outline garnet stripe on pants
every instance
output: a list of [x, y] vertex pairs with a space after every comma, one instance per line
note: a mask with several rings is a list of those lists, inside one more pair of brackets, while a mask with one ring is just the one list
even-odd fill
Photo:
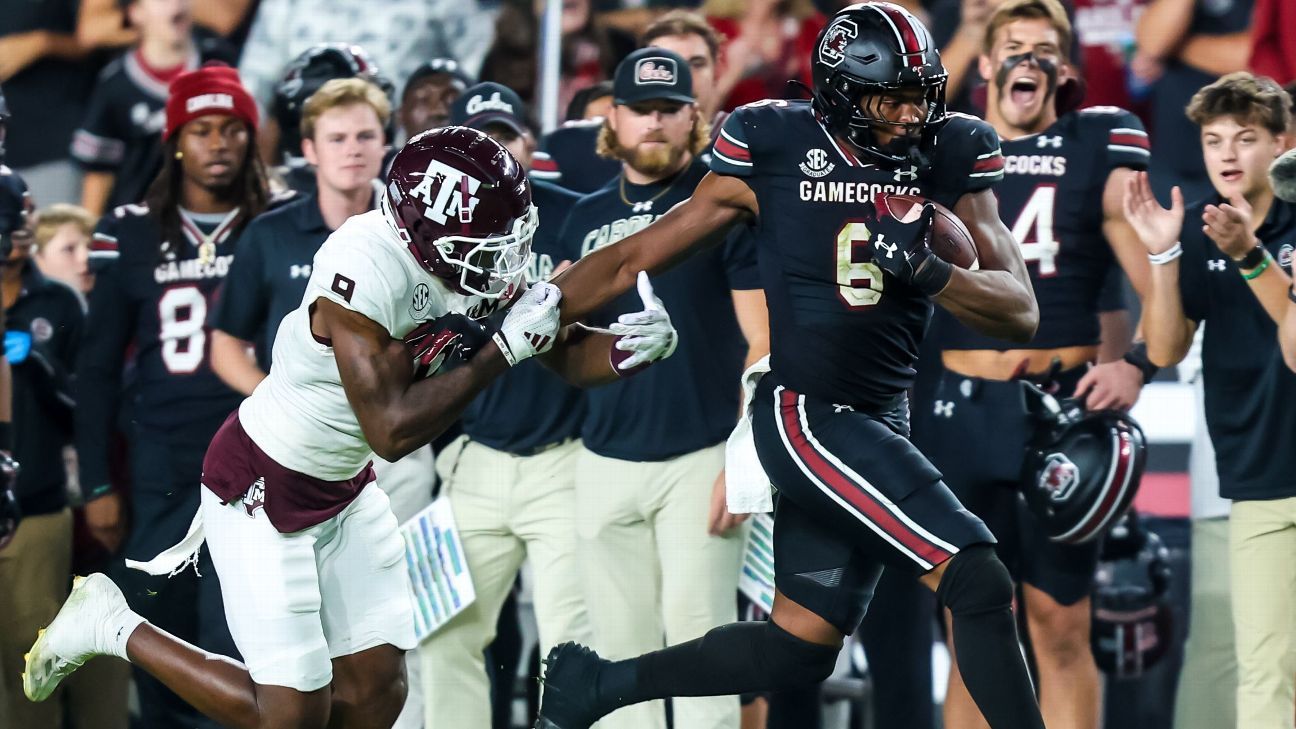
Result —
[[871, 493], [871, 489], [862, 477], [846, 474], [821, 453], [813, 436], [802, 422], [804, 412], [802, 397], [780, 386], [776, 391], [776, 416], [789, 454], [820, 488], [847, 507], [872, 529], [926, 569], [930, 569], [950, 558], [956, 549], [912, 523], [898, 508], [879, 494]]

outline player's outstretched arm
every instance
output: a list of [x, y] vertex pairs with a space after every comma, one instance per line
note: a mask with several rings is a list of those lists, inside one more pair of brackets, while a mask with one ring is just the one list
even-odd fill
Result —
[[673, 208], [662, 217], [641, 231], [587, 256], [555, 278], [553, 282], [562, 290], [561, 314], [564, 325], [578, 321], [633, 286], [640, 271], [654, 274], [666, 269], [703, 247], [720, 242], [731, 226], [743, 217], [758, 212], [755, 196], [747, 184], [736, 178], [709, 172], [701, 181], [691, 197]]
[[316, 307], [311, 323], [312, 333], [331, 341], [342, 383], [367, 442], [378, 456], [393, 462], [430, 442], [460, 417], [463, 410], [480, 391], [510, 366], [498, 347], [489, 344], [483, 347], [464, 365], [433, 377], [415, 381], [412, 358], [404, 342], [393, 339], [385, 327], [322, 296], [315, 303]]
[[1039, 321], [1039, 311], [1027, 270], [1019, 248], [999, 217], [996, 197], [989, 189], [963, 195], [954, 207], [954, 211], [967, 227], [977, 247], [980, 270], [970, 271], [955, 267], [948, 285], [935, 297], [935, 301], [953, 314], [966, 325], [983, 334], [1024, 344], [1033, 338]]

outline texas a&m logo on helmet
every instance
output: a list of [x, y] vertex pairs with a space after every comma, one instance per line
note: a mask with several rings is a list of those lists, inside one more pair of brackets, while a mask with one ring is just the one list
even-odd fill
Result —
[[522, 283], [530, 258], [530, 244], [539, 220], [525, 171], [507, 150], [481, 132], [463, 127], [447, 127], [418, 134], [403, 147], [393, 160], [382, 208], [393, 229], [423, 268], [461, 293], [493, 300], [508, 296]]

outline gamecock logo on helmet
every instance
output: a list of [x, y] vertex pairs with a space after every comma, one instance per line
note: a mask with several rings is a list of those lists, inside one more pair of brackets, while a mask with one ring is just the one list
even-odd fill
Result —
[[1050, 498], [1056, 502], [1066, 501], [1079, 482], [1079, 469], [1067, 456], [1061, 453], [1053, 453], [1048, 456], [1040, 477], [1040, 486], [1050, 494]]
[[428, 165], [418, 185], [410, 192], [410, 196], [425, 204], [424, 216], [440, 225], [445, 225], [452, 217], [464, 223], [472, 222], [473, 211], [479, 202], [476, 194], [481, 184], [480, 180], [438, 160], [432, 160]]
[[858, 28], [852, 20], [846, 19], [841, 19], [826, 31], [820, 46], [819, 51], [822, 62], [834, 68], [844, 60], [846, 48], [851, 40], [855, 39], [858, 34]]

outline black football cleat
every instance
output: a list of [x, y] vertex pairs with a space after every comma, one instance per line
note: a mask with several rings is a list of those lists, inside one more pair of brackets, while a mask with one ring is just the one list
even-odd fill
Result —
[[543, 691], [541, 703], [534, 729], [587, 729], [605, 713], [596, 707], [596, 689], [600, 670], [605, 661], [589, 648], [573, 642], [566, 642], [553, 647], [543, 662], [545, 670], [541, 680]]

